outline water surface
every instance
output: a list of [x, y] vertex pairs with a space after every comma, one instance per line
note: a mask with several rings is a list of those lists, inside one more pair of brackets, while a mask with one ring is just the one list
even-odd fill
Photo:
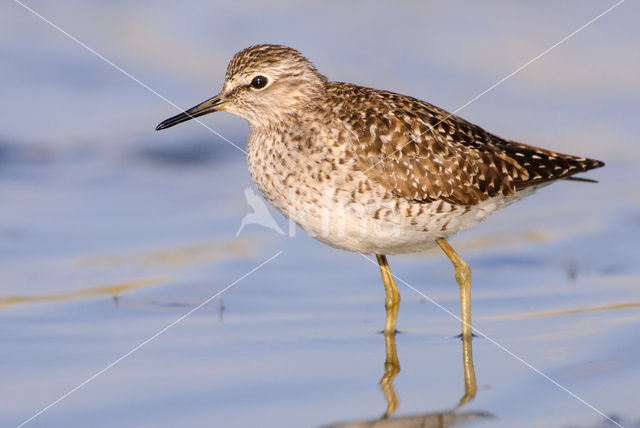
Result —
[[[439, 251], [389, 258], [394, 273], [412, 287], [399, 283], [402, 296], [396, 345], [400, 371], [391, 383], [399, 404], [391, 419], [380, 421], [388, 405], [379, 383], [385, 372], [384, 293], [377, 267], [361, 255], [342, 252], [316, 242], [271, 211], [285, 235], [251, 224], [236, 237], [242, 218], [251, 211], [245, 200], [245, 189], [252, 186], [243, 153], [195, 123], [156, 134], [153, 127], [176, 110], [16, 4], [1, 5], [4, 107], [0, 122], [0, 426], [17, 426], [140, 345], [145, 344], [24, 426], [149, 426], [292, 427], [392, 425], [439, 422], [481, 427], [615, 427], [603, 414], [626, 427], [640, 426], [638, 407], [640, 298], [637, 240], [640, 223], [637, 128], [639, 85], [638, 34], [630, 29], [637, 6], [627, 2], [465, 109], [461, 115], [502, 135], [561, 151], [601, 158], [608, 166], [587, 174], [600, 184], [561, 182], [550, 186], [450, 240], [473, 268], [472, 315], [479, 334], [471, 344], [477, 387], [475, 398], [457, 407], [465, 393], [463, 343], [457, 338], [459, 302], [451, 264]], [[330, 77], [413, 94], [452, 111], [608, 7], [600, 2], [482, 7], [469, 3], [458, 6], [406, 4], [402, 10], [378, 3], [347, 5], [350, 18], [335, 12], [335, 5], [300, 6], [283, 2], [242, 6], [196, 1], [177, 15], [172, 3], [155, 2], [94, 4], [73, 1], [57, 9], [44, 1], [27, 4], [184, 108], [217, 92], [232, 52], [255, 42], [284, 42], [302, 50]], [[244, 121], [222, 114], [206, 118], [205, 123], [242, 148], [248, 131]], [[326, 32], [321, 20], [333, 21], [334, 31]], [[382, 36], [379, 21], [392, 22]]]

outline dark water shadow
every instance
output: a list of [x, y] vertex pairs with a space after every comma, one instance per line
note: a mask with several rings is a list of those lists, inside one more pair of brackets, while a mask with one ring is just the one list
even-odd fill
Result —
[[5, 168], [9, 166], [15, 166], [19, 165], [26, 166], [40, 166], [52, 163], [57, 157], [55, 151], [43, 144], [20, 142], [10, 142], [0, 137], [0, 177], [2, 177], [2, 173]]
[[204, 140], [194, 140], [190, 141], [184, 141], [173, 144], [158, 144], [157, 142], [148, 144], [142, 144], [137, 148], [125, 154], [127, 161], [140, 162], [153, 166], [163, 168], [182, 168], [207, 166], [230, 160], [235, 153], [235, 149], [226, 146], [228, 145], [214, 144], [210, 141]]

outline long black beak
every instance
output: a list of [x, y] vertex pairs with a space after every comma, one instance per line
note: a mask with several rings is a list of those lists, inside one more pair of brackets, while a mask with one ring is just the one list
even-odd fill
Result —
[[156, 127], [156, 131], [168, 128], [188, 120], [210, 113], [223, 110], [225, 109], [226, 100], [222, 96], [218, 95], [189, 109], [184, 112], [163, 121]]

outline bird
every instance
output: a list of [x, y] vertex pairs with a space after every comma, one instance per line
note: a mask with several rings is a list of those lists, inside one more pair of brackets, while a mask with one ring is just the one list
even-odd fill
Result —
[[236, 234], [236, 238], [247, 224], [256, 224], [273, 230], [279, 234], [283, 235], [285, 234], [271, 215], [266, 205], [260, 197], [254, 192], [252, 188], [248, 187], [245, 190], [245, 198], [247, 203], [254, 211], [245, 215], [242, 220], [239, 228]]
[[230, 59], [220, 94], [160, 123], [157, 131], [206, 114], [224, 110], [247, 120], [250, 127], [246, 153], [250, 175], [266, 200], [315, 239], [339, 249], [365, 254], [375, 254], [385, 287], [385, 335], [395, 335], [400, 296], [386, 255], [413, 253], [439, 246], [452, 262], [460, 293], [462, 338], [472, 336], [470, 301], [471, 273], [469, 266], [447, 242], [448, 237], [481, 221], [490, 214], [531, 194], [536, 190], [551, 183], [605, 165], [599, 160], [559, 153], [503, 138], [429, 103], [406, 95], [330, 80], [296, 49], [277, 44], [259, 44], [239, 51]]

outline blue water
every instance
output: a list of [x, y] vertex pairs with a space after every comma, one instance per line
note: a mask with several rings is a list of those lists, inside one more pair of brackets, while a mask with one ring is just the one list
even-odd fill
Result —
[[[388, 406], [379, 385], [385, 361], [383, 289], [378, 268], [361, 255], [342, 252], [316, 242], [271, 210], [285, 235], [251, 224], [235, 236], [246, 213], [245, 189], [252, 186], [243, 153], [195, 122], [156, 134], [154, 126], [177, 110], [14, 2], [0, 6], [3, 107], [0, 126], [0, 426], [17, 426], [55, 402], [25, 426], [130, 426], [311, 427], [378, 420]], [[481, 427], [610, 427], [601, 412], [626, 427], [640, 426], [638, 406], [640, 298], [639, 248], [640, 212], [637, 123], [640, 94], [638, 34], [632, 30], [638, 6], [626, 2], [460, 112], [462, 116], [504, 136], [552, 149], [605, 160], [607, 167], [586, 174], [599, 184], [563, 182], [550, 186], [450, 240], [473, 269], [472, 310], [474, 325], [482, 334], [472, 341], [478, 390], [475, 399], [456, 409], [465, 389], [458, 321], [444, 310], [459, 314], [458, 292], [450, 262], [439, 252], [389, 258], [393, 272], [422, 294], [399, 282], [402, 299], [398, 321], [397, 352], [401, 369], [393, 384], [401, 404], [392, 418], [439, 416]], [[236, 50], [256, 42], [281, 42], [301, 49], [331, 79], [355, 82], [412, 94], [453, 111], [614, 3], [584, 2], [497, 5], [360, 3], [301, 5], [283, 2], [236, 4], [193, 2], [179, 9], [171, 2], [24, 3], [181, 107], [189, 107], [218, 92], [227, 61]], [[243, 148], [248, 130], [245, 122], [224, 113], [204, 118], [204, 123]]]

